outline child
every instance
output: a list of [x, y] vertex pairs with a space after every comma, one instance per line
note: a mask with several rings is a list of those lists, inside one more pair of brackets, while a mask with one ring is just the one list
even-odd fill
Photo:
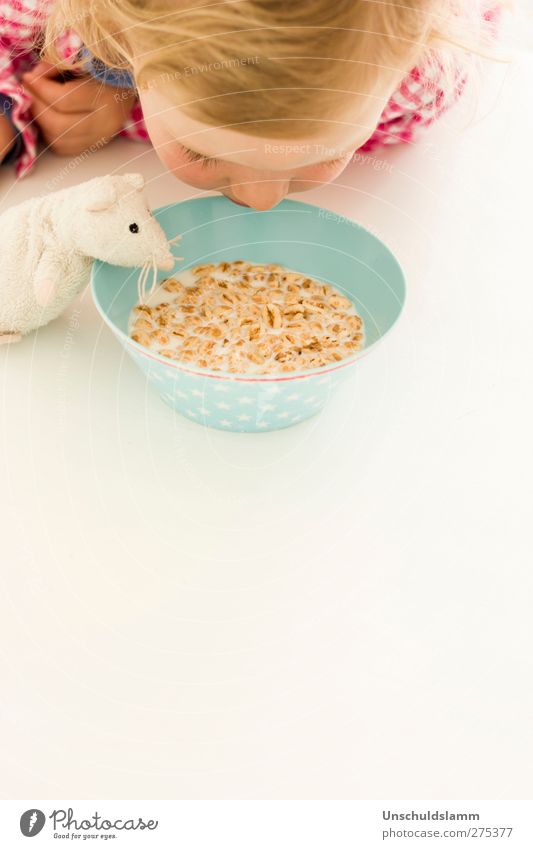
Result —
[[[228, 0], [216, 3], [200, 0], [22, 0], [4, 0], [13, 11], [0, 22], [5, 60], [0, 82], [5, 114], [0, 117], [0, 146], [8, 162], [14, 160], [20, 177], [30, 170], [36, 158], [37, 126], [46, 145], [58, 153], [72, 155], [96, 149], [118, 133], [151, 141], [164, 165], [181, 180], [203, 190], [218, 190], [234, 201], [263, 211], [276, 205], [284, 196], [331, 181], [346, 167], [356, 150], [368, 151], [378, 145], [413, 141], [419, 128], [428, 125], [453, 104], [464, 88], [470, 51], [482, 52], [492, 40], [500, 4], [486, 0], [402, 0], [396, 3], [377, 0]], [[49, 61], [39, 60], [38, 39]], [[71, 68], [67, 78], [59, 78], [59, 72]]]

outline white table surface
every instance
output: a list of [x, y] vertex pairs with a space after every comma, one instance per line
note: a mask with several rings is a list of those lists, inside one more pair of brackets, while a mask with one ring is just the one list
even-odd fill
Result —
[[[530, 798], [533, 787], [532, 596], [532, 441], [533, 287], [531, 273], [533, 167], [531, 163], [533, 62], [524, 53], [510, 68], [493, 71], [476, 116], [468, 123], [464, 105], [454, 110], [416, 146], [391, 149], [350, 167], [335, 183], [301, 197], [355, 218], [389, 243], [408, 273], [408, 301], [400, 322], [318, 417], [284, 431], [255, 435], [223, 433], [184, 420], [162, 403], [98, 317], [88, 289], [60, 319], [16, 346], [0, 348], [2, 521], [0, 603], [0, 795], [5, 798]], [[2, 206], [106, 172], [143, 171], [152, 206], [194, 196], [194, 190], [168, 176], [149, 147], [121, 140], [78, 163], [46, 155], [33, 175], [16, 184], [6, 168], [0, 173]]]

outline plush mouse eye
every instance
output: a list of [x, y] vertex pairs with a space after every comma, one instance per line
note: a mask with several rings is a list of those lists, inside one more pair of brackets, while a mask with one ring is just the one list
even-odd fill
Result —
[[139, 232], [139, 228], [138, 224], [134, 222], [129, 225], [129, 228], [130, 232], [134, 233], [138, 233]]

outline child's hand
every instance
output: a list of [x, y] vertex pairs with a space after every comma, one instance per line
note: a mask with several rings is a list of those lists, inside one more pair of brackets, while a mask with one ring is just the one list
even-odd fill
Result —
[[106, 144], [123, 126], [136, 96], [133, 90], [106, 85], [86, 74], [68, 82], [62, 82], [54, 65], [43, 61], [21, 77], [24, 87], [32, 97], [32, 113], [46, 144], [58, 155], [76, 155], [91, 147]]
[[0, 162], [5, 158], [13, 146], [16, 137], [16, 133], [10, 121], [4, 116], [0, 114]]

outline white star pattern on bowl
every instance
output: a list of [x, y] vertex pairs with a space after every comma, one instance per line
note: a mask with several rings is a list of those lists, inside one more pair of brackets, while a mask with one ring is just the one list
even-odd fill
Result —
[[[265, 432], [293, 425], [314, 415], [325, 405], [333, 386], [339, 381], [332, 381], [328, 375], [307, 384], [307, 393], [298, 387], [296, 392], [293, 384], [282, 382], [278, 385], [261, 381], [244, 386], [237, 380], [223, 384], [213, 381], [206, 381], [198, 375], [183, 373], [171, 376], [153, 366], [146, 373], [148, 379], [156, 385], [163, 401], [201, 426], [213, 425], [221, 429], [237, 431]], [[215, 418], [217, 412], [224, 416], [219, 419]], [[192, 402], [192, 408], [184, 405]]]

